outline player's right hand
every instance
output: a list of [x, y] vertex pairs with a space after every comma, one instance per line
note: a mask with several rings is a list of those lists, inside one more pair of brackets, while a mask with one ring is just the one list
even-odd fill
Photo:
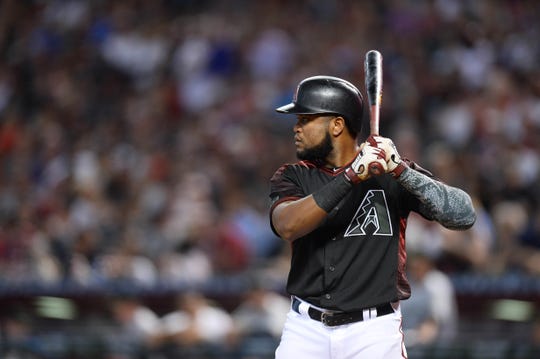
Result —
[[390, 138], [386, 138], [381, 136], [370, 135], [366, 141], [371, 145], [384, 150], [386, 155], [387, 172], [391, 174], [395, 177], [399, 177], [399, 176], [406, 166], [405, 162], [403, 161], [398, 152], [394, 143]]
[[349, 177], [351, 177], [351, 171], [356, 178], [351, 178], [351, 182], [355, 183], [366, 180], [371, 177], [372, 174], [369, 167], [374, 165], [380, 166], [384, 174], [387, 170], [386, 155], [383, 149], [373, 146], [368, 143], [364, 143], [361, 147], [361, 150], [355, 159], [350, 166], [350, 170], [346, 172]]

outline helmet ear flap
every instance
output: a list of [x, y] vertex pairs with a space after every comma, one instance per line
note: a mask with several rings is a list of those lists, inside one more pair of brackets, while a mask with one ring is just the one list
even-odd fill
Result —
[[314, 76], [305, 79], [300, 82], [297, 87], [292, 102], [276, 109], [276, 112], [294, 114], [332, 114], [342, 116], [350, 132], [355, 136], [361, 129], [363, 114], [363, 98], [361, 93], [354, 85], [347, 81], [336, 77], [328, 76]]

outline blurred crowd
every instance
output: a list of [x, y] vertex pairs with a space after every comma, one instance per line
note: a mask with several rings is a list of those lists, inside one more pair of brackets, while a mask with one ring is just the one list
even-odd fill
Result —
[[485, 1], [465, 2], [456, 0], [359, 2], [353, 1], [254, 2], [244, 1], [19, 1], [6, 0], [0, 10], [0, 270], [2, 282], [40, 281], [57, 282], [68, 279], [89, 283], [109, 278], [126, 278], [149, 284], [162, 280], [203, 281], [216, 273], [234, 273], [254, 267], [282, 264], [287, 248], [270, 232], [267, 216], [268, 179], [282, 163], [293, 161], [292, 122], [275, 114], [274, 107], [289, 100], [297, 82], [308, 75], [327, 74], [345, 77], [363, 88], [363, 57], [367, 49], [378, 48], [384, 56], [384, 98], [381, 133], [394, 139], [402, 155], [415, 160], [446, 182], [463, 187], [474, 196], [479, 222], [466, 233], [446, 232], [439, 227], [411, 218], [408, 249], [427, 253], [450, 270], [499, 272], [514, 269], [540, 274], [539, 148], [540, 144], [540, 92], [538, 3], [530, 1]]
[[[473, 196], [479, 218], [467, 232], [452, 232], [412, 215], [407, 235], [409, 253], [425, 257], [443, 272], [498, 275], [509, 272], [540, 275], [540, 59], [540, 2], [521, 0], [324, 1], [170, 0], [151, 1], [61, 0], [5, 0], [0, 3], [0, 285], [4, 291], [15, 285], [36, 283], [93, 285], [117, 280], [130, 281], [141, 286], [175, 282], [200, 284], [215, 276], [261, 271], [270, 278], [283, 281], [287, 272], [289, 248], [271, 232], [268, 222], [268, 180], [281, 164], [295, 161], [291, 120], [274, 113], [275, 107], [289, 102], [298, 81], [320, 73], [346, 78], [363, 90], [365, 52], [376, 48], [383, 54], [384, 76], [381, 133], [394, 140], [401, 155], [419, 163], [445, 182], [465, 189]], [[361, 136], [367, 136], [367, 117]]]
[[290, 299], [265, 288], [261, 282], [253, 284], [251, 288], [238, 296], [238, 305], [225, 309], [222, 302], [194, 290], [184, 291], [173, 296], [171, 303], [159, 306], [151, 305], [138, 295], [117, 295], [95, 298], [103, 307], [91, 314], [87, 310], [81, 311], [73, 301], [43, 296], [35, 303], [40, 311], [39, 315], [20, 306], [6, 315], [2, 320], [0, 351], [4, 359], [167, 359], [172, 358], [195, 359], [261, 359], [273, 357], [290, 304]]

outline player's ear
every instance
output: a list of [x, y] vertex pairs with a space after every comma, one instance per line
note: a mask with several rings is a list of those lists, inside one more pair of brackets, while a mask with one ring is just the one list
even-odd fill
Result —
[[331, 131], [332, 135], [337, 136], [341, 134], [344, 130], [346, 126], [344, 118], [340, 116], [339, 116], [332, 118]]

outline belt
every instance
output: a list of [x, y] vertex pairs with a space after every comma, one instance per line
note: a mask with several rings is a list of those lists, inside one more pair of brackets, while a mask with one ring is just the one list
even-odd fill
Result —
[[[371, 319], [392, 313], [394, 313], [394, 309], [390, 303], [386, 303], [379, 306], [351, 312], [328, 312], [322, 311], [310, 306], [307, 313], [311, 319], [321, 322], [326, 326], [332, 327]], [[297, 298], [293, 296], [292, 309], [301, 315], [300, 309], [300, 305], [302, 302]]]

